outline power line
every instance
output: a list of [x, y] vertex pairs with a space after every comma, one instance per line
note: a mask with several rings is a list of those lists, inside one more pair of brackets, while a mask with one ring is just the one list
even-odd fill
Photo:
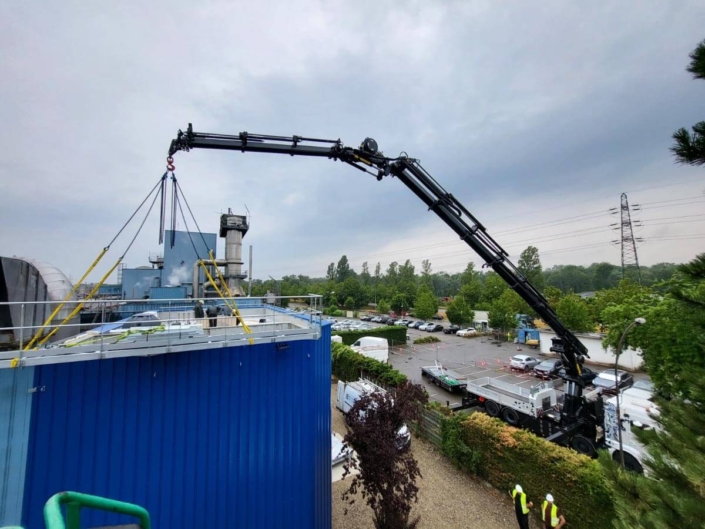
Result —
[[665, 208], [674, 207], [679, 207], [692, 204], [698, 204], [705, 203], [705, 199], [698, 199], [696, 200], [692, 200], [688, 202], [683, 202], [671, 204], [665, 204], [643, 207], [633, 206], [634, 211], [644, 210]]
[[670, 217], [665, 217], [649, 219], [645, 219], [640, 221], [633, 221], [636, 222], [646, 222], [662, 220], [680, 219], [687, 218], [700, 217], [704, 217], [705, 215], [705, 214], [691, 214], [693, 215], [689, 215]]
[[584, 214], [545, 222], [514, 229], [494, 232], [493, 235], [512, 234], [531, 230], [540, 227], [553, 227], [559, 225], [582, 221], [607, 215], [611, 213], [611, 210], [601, 210], [601, 211]]

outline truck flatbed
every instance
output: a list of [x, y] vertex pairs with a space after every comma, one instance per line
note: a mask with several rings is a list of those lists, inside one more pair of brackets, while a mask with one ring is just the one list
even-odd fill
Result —
[[507, 397], [514, 398], [528, 403], [530, 399], [530, 391], [527, 389], [495, 379], [485, 377], [468, 382], [468, 389], [472, 390], [473, 386], [477, 389], [483, 389], [496, 392]]
[[452, 393], [465, 390], [467, 384], [450, 375], [448, 371], [441, 366], [437, 365], [438, 366], [427, 366], [421, 368], [422, 374], [422, 378], [426, 378], [428, 379], [437, 386], [447, 390]]

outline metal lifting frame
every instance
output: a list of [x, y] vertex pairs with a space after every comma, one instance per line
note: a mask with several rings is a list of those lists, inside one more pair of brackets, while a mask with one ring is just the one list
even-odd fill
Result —
[[385, 176], [396, 176], [467, 244], [552, 328], [558, 338], [554, 340], [551, 350], [561, 355], [566, 365], [566, 397], [563, 414], [576, 420], [581, 413], [582, 388], [595, 376], [583, 373], [582, 365], [583, 357], [588, 356], [587, 349], [573, 333], [564, 326], [546, 299], [508, 259], [508, 253], [487, 233], [486, 229], [454, 196], [446, 191], [416, 160], [403, 154], [396, 158], [388, 158], [378, 149], [375, 140], [366, 138], [358, 148], [347, 147], [339, 140], [328, 140], [295, 136], [289, 137], [241, 133], [237, 135], [225, 135], [194, 132], [190, 123], [185, 132], [180, 131], [169, 147], [169, 157], [178, 152], [199, 148], [326, 158], [344, 162], [360, 170], [374, 175], [379, 181]]

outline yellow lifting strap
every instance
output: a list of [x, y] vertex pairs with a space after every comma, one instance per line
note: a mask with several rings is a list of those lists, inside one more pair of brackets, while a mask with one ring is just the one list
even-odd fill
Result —
[[58, 331], [60, 326], [63, 325], [73, 318], [81, 309], [84, 305], [86, 301], [91, 299], [96, 294], [98, 290], [122, 261], [123, 257], [120, 257], [117, 261], [100, 280], [89, 293], [86, 297], [86, 299], [80, 302], [72, 312], [57, 326], [47, 335], [36, 344], [40, 346], [45, 343]]
[[38, 330], [32, 339], [25, 348], [24, 350], [29, 350], [41, 336], [44, 329], [50, 324], [53, 319], [63, 307], [67, 301], [69, 301], [90, 273], [97, 265], [110, 247], [105, 247], [80, 279], [75, 284], [73, 288], [60, 304], [55, 309]]
[[[243, 327], [244, 331], [248, 334], [252, 334], [252, 332], [248, 325], [245, 322], [238, 310], [236, 305], [232, 306], [228, 303], [228, 299], [224, 296], [222, 292], [207, 269], [203, 260], [199, 260], [198, 262], [203, 269], [209, 281], [229, 308], [236, 314], [236, 318], [239, 320]], [[227, 284], [223, 282], [223, 284], [230, 295], [230, 293]], [[253, 337], [249, 339], [251, 345], [254, 345]], [[216, 268], [217, 271], [217, 265]]]
[[208, 252], [211, 259], [211, 262], [214, 267], [219, 278], [227, 293], [229, 298], [232, 302], [233, 306], [231, 307], [227, 300], [225, 300], [226, 303], [236, 315], [236, 317], [240, 322], [243, 326], [247, 333], [251, 333], [248, 326], [245, 323], [239, 311], [233, 295], [229, 288], [225, 279], [216, 263], [212, 250]]

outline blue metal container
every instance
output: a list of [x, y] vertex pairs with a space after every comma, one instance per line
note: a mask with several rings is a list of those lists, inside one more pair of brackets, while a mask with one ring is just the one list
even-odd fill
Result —
[[[135, 503], [149, 509], [153, 526], [173, 529], [201, 527], [284, 527], [331, 528], [331, 488], [330, 325], [323, 325], [321, 339], [223, 348], [200, 351], [37, 366], [29, 376], [38, 392], [28, 393], [29, 378], [20, 384], [26, 403], [14, 409], [30, 431], [12, 434], [16, 450], [24, 434], [27, 451], [9, 471], [25, 473], [22, 499], [13, 501], [13, 517], [0, 518], [0, 522], [43, 528], [42, 509], [47, 499], [58, 491], [72, 490]], [[86, 511], [83, 523], [90, 527], [127, 523], [120, 516]], [[22, 518], [18, 520], [15, 513], [21, 506]]]

